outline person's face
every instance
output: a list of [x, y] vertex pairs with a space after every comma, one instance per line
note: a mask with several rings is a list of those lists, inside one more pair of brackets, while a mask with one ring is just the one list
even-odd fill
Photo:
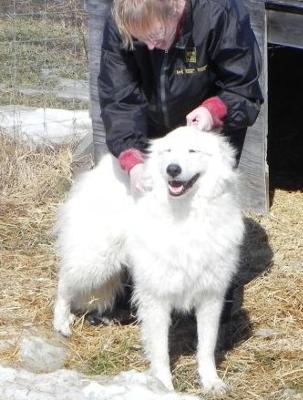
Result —
[[159, 21], [153, 22], [152, 27], [148, 32], [143, 32], [143, 33], [135, 31], [131, 33], [134, 37], [140, 41], [145, 43], [149, 50], [157, 49], [166, 50], [170, 48], [174, 41], [178, 24], [178, 18], [173, 18], [165, 25]]

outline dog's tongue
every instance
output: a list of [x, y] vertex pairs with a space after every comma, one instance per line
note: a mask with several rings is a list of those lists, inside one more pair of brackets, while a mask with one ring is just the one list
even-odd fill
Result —
[[183, 189], [184, 189], [184, 185], [180, 182], [176, 183], [177, 182], [171, 182], [173, 183], [169, 183], [169, 190], [171, 194], [177, 195], [181, 193], [182, 193]]

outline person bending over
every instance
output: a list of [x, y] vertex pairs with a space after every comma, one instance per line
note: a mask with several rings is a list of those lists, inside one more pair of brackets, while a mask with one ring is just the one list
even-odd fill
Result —
[[160, 137], [177, 127], [183, 125], [193, 125], [202, 130], [220, 129], [222, 133], [228, 137], [237, 150], [239, 160], [247, 128], [255, 122], [263, 100], [258, 80], [261, 68], [261, 55], [250, 22], [249, 16], [240, 0], [114, 0], [111, 13], [106, 20], [103, 37], [101, 63], [98, 85], [100, 97], [101, 114], [105, 128], [107, 145], [110, 152], [117, 157], [122, 168], [129, 173], [131, 188], [144, 192], [143, 171], [144, 154], [148, 139]]

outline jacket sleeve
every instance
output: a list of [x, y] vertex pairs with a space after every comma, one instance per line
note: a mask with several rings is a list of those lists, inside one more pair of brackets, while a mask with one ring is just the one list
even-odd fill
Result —
[[147, 108], [147, 103], [145, 97], [140, 88], [140, 76], [132, 50], [128, 51], [123, 48], [121, 39], [113, 20], [110, 15], [105, 26], [103, 40], [100, 70], [98, 81], [98, 85], [102, 118], [104, 123], [106, 135], [106, 142], [109, 150], [114, 156], [118, 157], [124, 150], [132, 148], [142, 151], [146, 148], [147, 126], [146, 114]]
[[240, 1], [232, 0], [226, 0], [225, 7], [215, 7], [211, 10], [214, 14], [211, 19], [215, 23], [211, 28], [208, 49], [212, 67], [217, 77], [215, 84], [217, 89], [215, 94], [227, 105], [227, 114], [224, 120], [224, 128], [230, 130], [246, 128], [254, 123], [259, 113], [263, 98], [258, 80], [261, 72], [261, 57], [258, 45], [250, 25], [249, 16]]

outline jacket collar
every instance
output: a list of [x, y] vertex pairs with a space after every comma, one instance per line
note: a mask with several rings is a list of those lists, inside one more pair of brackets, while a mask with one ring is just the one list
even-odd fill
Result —
[[193, 24], [192, 17], [192, 0], [187, 0], [185, 6], [183, 14], [180, 20], [178, 28], [177, 39], [173, 46], [174, 47], [180, 49], [185, 49], [187, 45], [189, 40], [192, 36], [192, 22]]

